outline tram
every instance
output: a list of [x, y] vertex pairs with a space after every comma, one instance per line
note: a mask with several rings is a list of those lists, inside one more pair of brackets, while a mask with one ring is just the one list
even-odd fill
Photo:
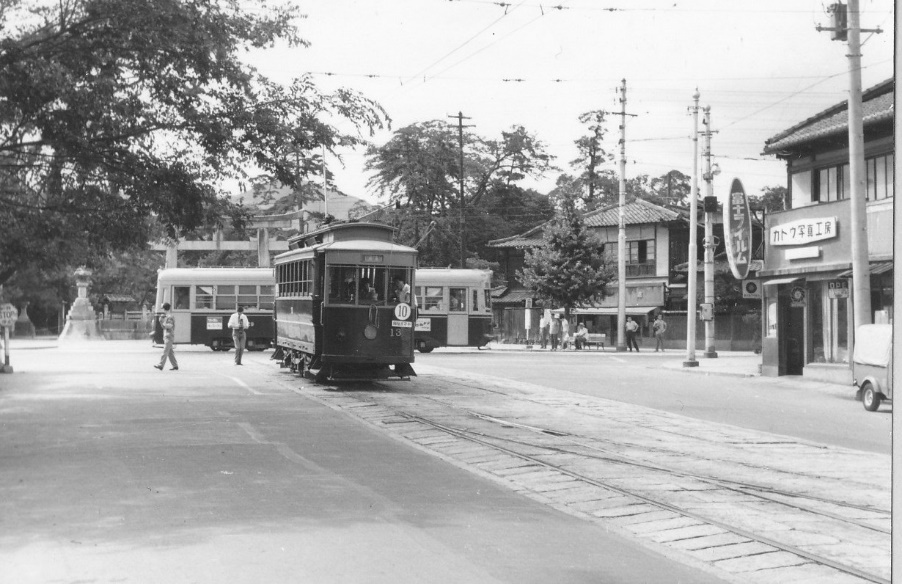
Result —
[[450, 346], [468, 346], [481, 348], [494, 338], [492, 334], [491, 270], [436, 268], [421, 268], [416, 271], [416, 295], [419, 305], [418, 316], [415, 327], [415, 341], [417, 350], [426, 354], [437, 347]]
[[394, 227], [373, 223], [336, 222], [289, 239], [289, 250], [275, 257], [276, 294], [275, 307], [276, 351], [273, 357], [293, 372], [313, 377], [316, 381], [408, 377], [413, 376], [414, 324], [416, 317], [416, 305], [412, 295], [417, 257], [416, 249], [393, 243]]
[[[252, 351], [261, 351], [271, 347], [274, 336], [273, 315], [275, 281], [272, 268], [174, 268], [159, 270], [157, 283], [156, 310], [160, 311], [163, 303], [170, 303], [175, 323], [175, 344], [203, 344], [215, 351], [227, 351], [233, 348], [232, 332], [228, 327], [229, 317], [236, 311], [238, 306], [242, 306], [250, 324], [247, 334], [246, 349]], [[163, 332], [157, 317], [154, 324], [153, 343], [163, 344]]]

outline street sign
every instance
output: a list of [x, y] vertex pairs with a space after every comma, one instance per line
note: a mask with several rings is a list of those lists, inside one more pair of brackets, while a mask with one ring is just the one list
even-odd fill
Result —
[[828, 298], [835, 299], [849, 298], [850, 296], [849, 281], [845, 279], [839, 279], [839, 280], [828, 281]]
[[744, 280], [742, 284], [743, 298], [748, 299], [760, 299], [762, 296], [760, 280], [754, 279], [750, 279], [748, 280]]
[[725, 206], [723, 215], [726, 250], [731, 270], [735, 278], [741, 280], [745, 279], [748, 275], [750, 267], [752, 250], [752, 236], [751, 215], [747, 197], [740, 181], [737, 177], [732, 182], [728, 199], [728, 205]]
[[18, 317], [18, 311], [12, 304], [7, 303], [0, 305], [0, 327], [13, 327]]

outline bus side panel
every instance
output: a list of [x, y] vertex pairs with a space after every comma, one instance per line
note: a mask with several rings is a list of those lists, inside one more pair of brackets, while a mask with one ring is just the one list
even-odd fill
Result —
[[447, 346], [448, 330], [447, 332], [448, 320], [447, 315], [434, 316], [430, 316], [428, 312], [419, 312], [419, 321], [429, 320], [428, 330], [421, 330], [415, 331], [415, 338], [417, 341], [424, 340], [433, 347], [438, 346], [442, 347]]
[[[324, 307], [322, 345], [324, 363], [334, 362], [388, 364], [413, 363], [413, 325], [415, 317], [402, 322], [411, 323], [409, 327], [392, 327], [394, 316], [392, 307], [376, 308], [375, 318], [371, 319], [371, 310], [366, 307]], [[375, 337], [371, 339], [366, 338], [365, 333], [369, 325], [375, 332]]]
[[469, 318], [469, 333], [468, 346], [472, 346], [481, 347], [488, 343], [493, 338], [492, 329], [492, 320], [491, 316], [475, 316], [471, 315]]
[[276, 299], [276, 318], [275, 330], [278, 346], [299, 350], [311, 354], [316, 354], [316, 337], [317, 323], [315, 306], [319, 306], [320, 302], [309, 298]]

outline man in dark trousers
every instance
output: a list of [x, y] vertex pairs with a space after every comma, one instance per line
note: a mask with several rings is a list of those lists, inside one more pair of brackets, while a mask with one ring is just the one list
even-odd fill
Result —
[[627, 347], [631, 352], [634, 347], [637, 353], [639, 349], [636, 339], [636, 335], [639, 327], [637, 322], [630, 317], [627, 317], [625, 326], [626, 332], [626, 343]]
[[244, 310], [242, 306], [239, 306], [236, 312], [232, 314], [227, 325], [232, 329], [233, 340], [236, 352], [235, 357], [235, 365], [242, 365], [241, 361], [245, 347], [246, 341], [246, 332], [249, 327], [249, 323], [248, 319], [243, 313]]

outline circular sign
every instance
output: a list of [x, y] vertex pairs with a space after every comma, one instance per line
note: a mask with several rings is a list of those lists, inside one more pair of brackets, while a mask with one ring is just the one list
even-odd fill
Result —
[[18, 317], [18, 310], [11, 304], [7, 303], [0, 305], [0, 327], [10, 327], [14, 325]]
[[745, 293], [753, 295], [758, 293], [758, 289], [759, 287], [757, 281], [747, 281], [745, 284]]
[[796, 286], [791, 289], [790, 294], [790, 298], [793, 303], [805, 303], [806, 291], [804, 287]]
[[406, 303], [399, 303], [394, 309], [394, 315], [397, 320], [406, 320], [410, 318], [412, 313], [410, 305]]

